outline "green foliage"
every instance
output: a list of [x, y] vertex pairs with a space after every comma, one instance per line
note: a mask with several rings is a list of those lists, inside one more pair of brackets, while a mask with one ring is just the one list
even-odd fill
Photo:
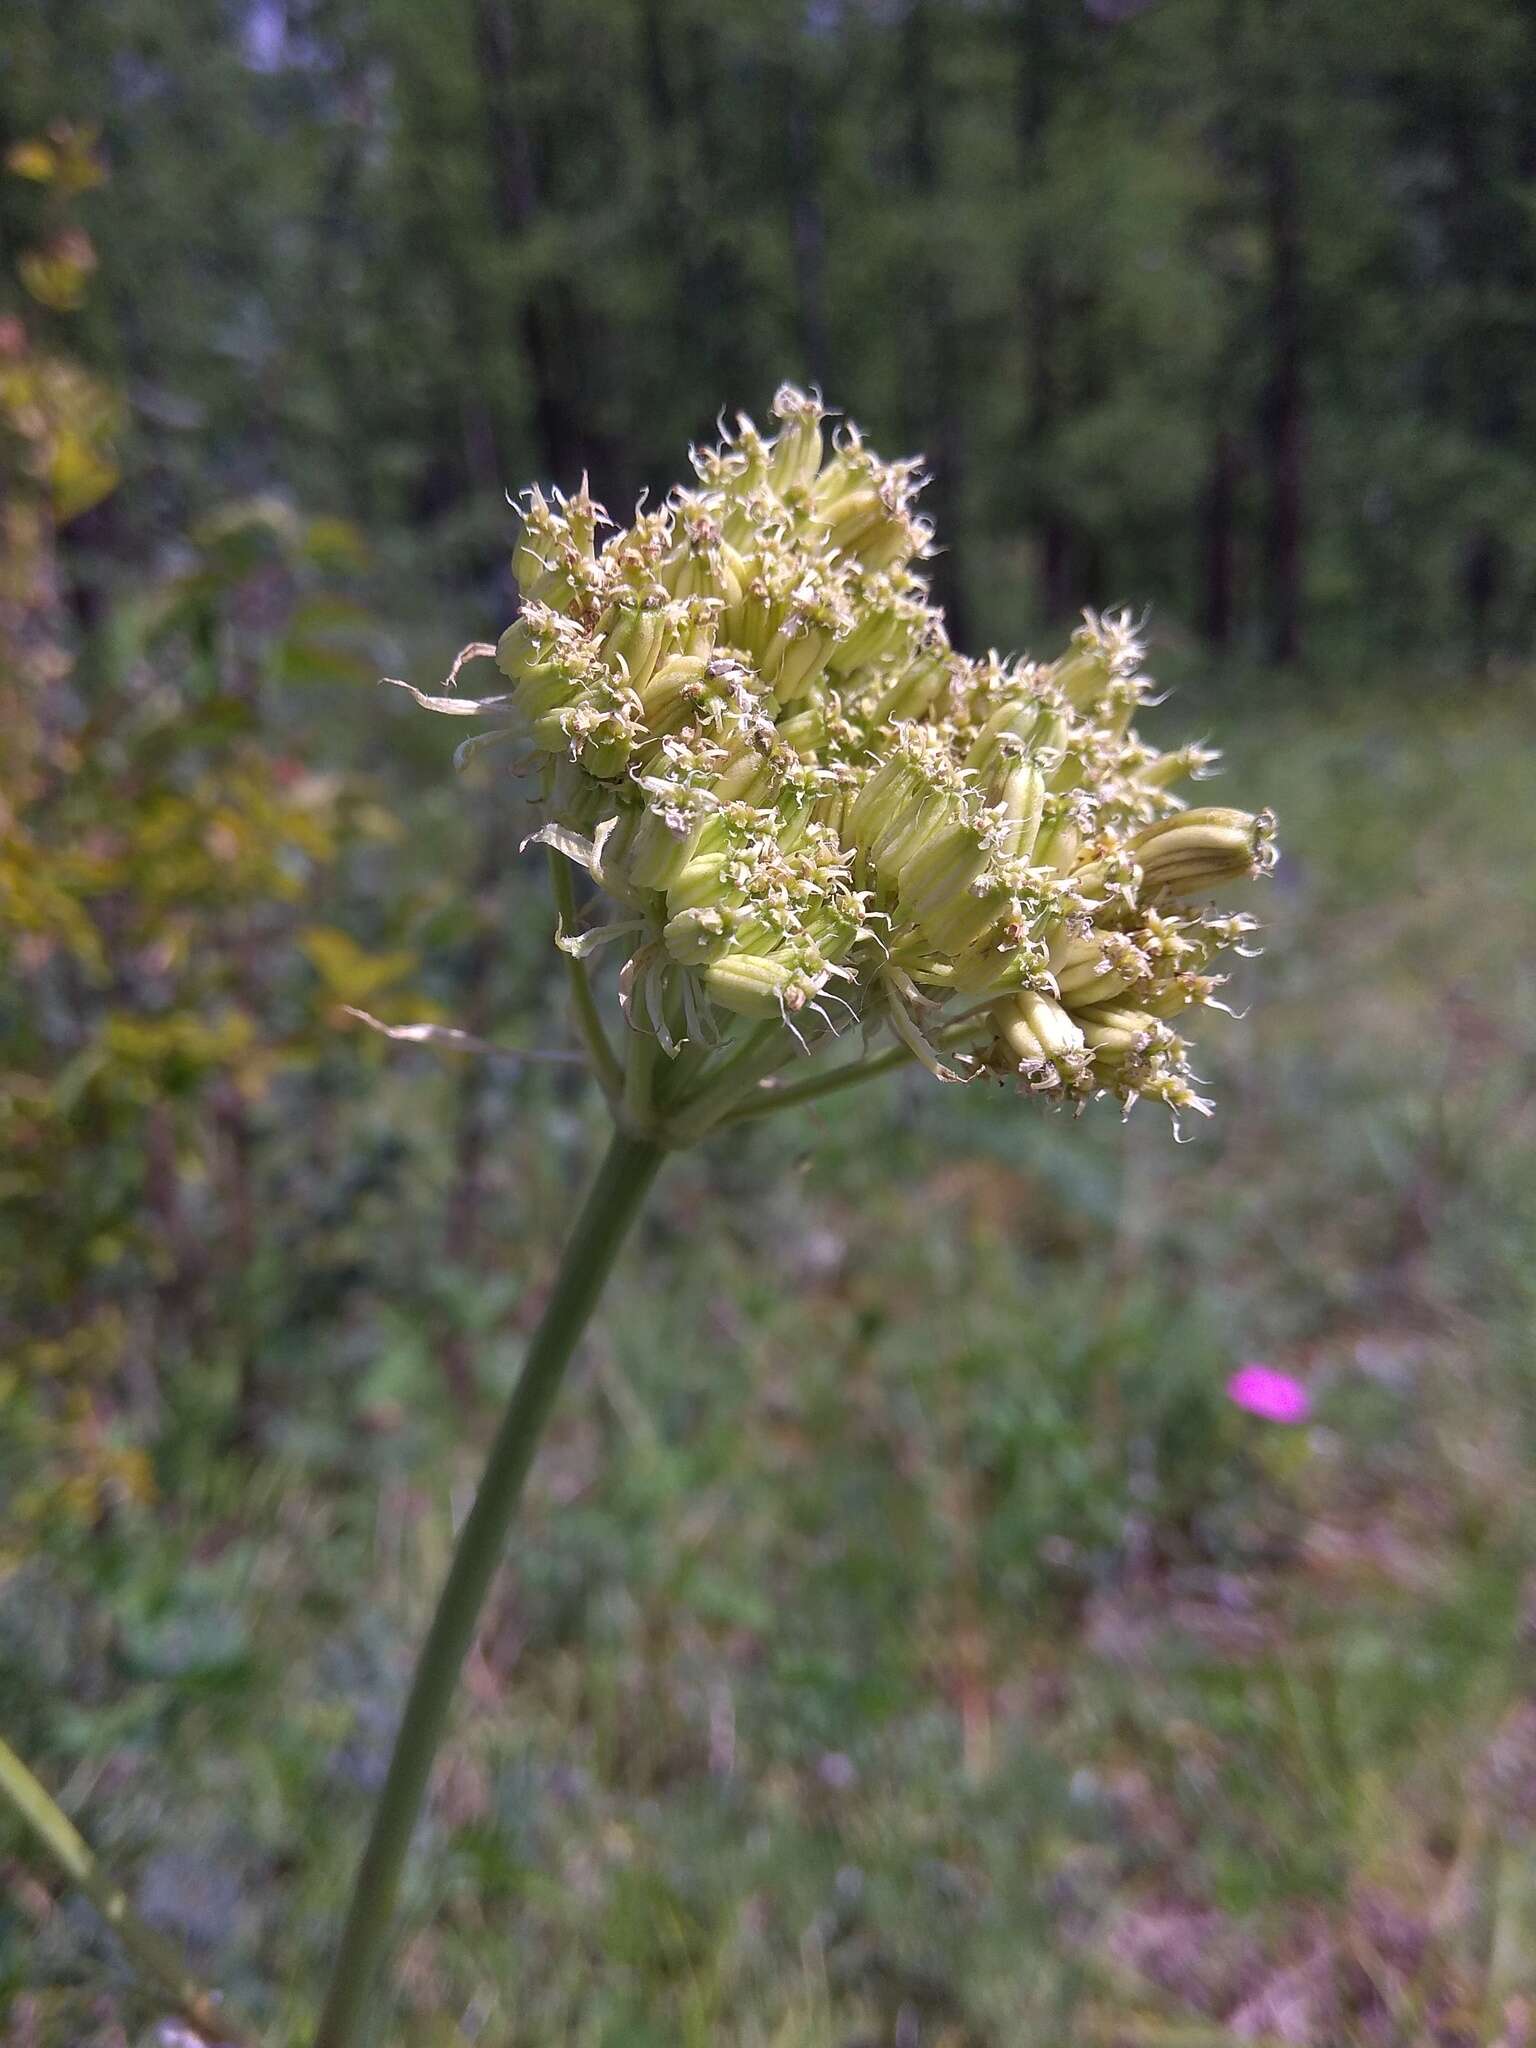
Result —
[[[115, 400], [18, 320], [0, 366], [0, 429], [0, 509], [11, 545], [0, 617], [9, 754], [0, 818], [0, 1252], [11, 1278], [0, 1320], [7, 1427], [0, 1467], [0, 1546], [31, 1542], [58, 1519], [85, 1526], [154, 1495], [142, 1426], [125, 1417], [112, 1389], [182, 1363], [211, 1301], [250, 1256], [249, 1232], [240, 1224], [251, 1119], [278, 1074], [314, 1066], [331, 1044], [334, 1004], [398, 981], [416, 964], [411, 954], [371, 955], [345, 935], [312, 929], [308, 968], [297, 938], [346, 842], [379, 827], [339, 775], [309, 768], [263, 717], [264, 693], [300, 681], [335, 687], [367, 672], [359, 612], [334, 581], [338, 569], [358, 566], [360, 541], [336, 521], [303, 521], [279, 501], [229, 504], [190, 533], [179, 565], [117, 608], [76, 673], [58, 589], [55, 531], [115, 482], [102, 426]], [[67, 201], [95, 183], [88, 141], [60, 126], [11, 151], [10, 169]], [[204, 1244], [186, 1187], [212, 1185], [230, 1221], [222, 1242]], [[22, 268], [28, 292], [56, 311], [70, 306]]]
[[100, 286], [86, 315], [96, 358], [134, 381], [130, 468], [156, 480], [130, 500], [139, 522], [204, 506], [223, 471], [276, 479], [375, 528], [412, 524], [431, 556], [459, 576], [495, 574], [505, 529], [499, 494], [535, 476], [574, 488], [583, 469], [616, 512], [671, 477], [676, 446], [706, 437], [719, 407], [762, 406], [786, 374], [845, 394], [880, 446], [927, 448], [959, 639], [1017, 645], [1093, 603], [1141, 602], [1211, 639], [1291, 654], [1303, 636], [1375, 662], [1447, 647], [1477, 665], [1525, 646], [1533, 613], [1536, 189], [1526, 110], [1536, 83], [1536, 29], [1514, 0], [1338, 7], [1321, 0], [1192, 0], [1157, 7], [1060, 0], [905, 0], [893, 7], [642, 0], [329, 0], [285, 9], [139, 0], [116, 12], [16, 0], [0, 122], [30, 138], [61, 106], [100, 124], [114, 179], [86, 197], [99, 246]]

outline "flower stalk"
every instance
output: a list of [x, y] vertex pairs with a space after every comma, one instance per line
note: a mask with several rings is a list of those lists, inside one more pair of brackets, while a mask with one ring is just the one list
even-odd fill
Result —
[[481, 1609], [497, 1569], [528, 1472], [574, 1349], [665, 1154], [662, 1145], [616, 1127], [598, 1174], [569, 1238], [554, 1287], [498, 1432], [419, 1658], [336, 1956], [315, 2048], [347, 2048], [359, 2039], [371, 1990], [387, 1946], [408, 1849], [466, 1656], [474, 1637]]

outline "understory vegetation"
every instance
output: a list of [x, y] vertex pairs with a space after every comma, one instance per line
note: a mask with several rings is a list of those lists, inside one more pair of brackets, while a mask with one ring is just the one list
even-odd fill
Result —
[[[1273, 791], [1290, 850], [1270, 899], [1263, 998], [1242, 1029], [1207, 1034], [1223, 1116], [1176, 1152], [1160, 1117], [1063, 1119], [1025, 1103], [898, 1078], [671, 1164], [533, 1480], [532, 1507], [476, 1658], [412, 1874], [396, 2038], [547, 2042], [1514, 2041], [1533, 1980], [1532, 1414], [1533, 823], [1522, 797], [1532, 706], [1518, 684], [1471, 703], [1427, 682], [1324, 717], [1304, 684], [1242, 717], [1228, 772]], [[80, 1360], [57, 1456], [134, 1458], [137, 1483], [52, 1492], [47, 1532], [14, 1528], [36, 1486], [10, 1490], [0, 1720], [161, 1924], [283, 2039], [299, 2038], [446, 1549], [598, 1135], [597, 1109], [575, 1073], [385, 1047], [328, 1027], [307, 1063], [274, 1058], [246, 1102], [244, 1287], [175, 1267], [165, 1214], [129, 1203], [157, 1319], [109, 1372]], [[506, 1044], [563, 1044], [539, 866], [517, 858], [505, 784], [410, 794], [411, 839], [359, 829], [320, 882], [336, 930], [378, 929], [404, 1014], [491, 1018]], [[17, 2043], [118, 2039], [152, 2020], [87, 1911], [26, 1876], [14, 1835], [0, 1941]], [[171, 1110], [181, 1202], [229, 1229], [222, 1082]], [[1316, 1404], [1306, 1429], [1276, 1429], [1232, 1407], [1223, 1383], [1249, 1357], [1304, 1379]], [[346, 717], [365, 810], [408, 728], [360, 690]], [[1228, 695], [1212, 677], [1181, 693], [1181, 725]], [[314, 923], [305, 975], [323, 989], [329, 956]], [[223, 1238], [198, 1222], [186, 1240], [213, 1259]]]

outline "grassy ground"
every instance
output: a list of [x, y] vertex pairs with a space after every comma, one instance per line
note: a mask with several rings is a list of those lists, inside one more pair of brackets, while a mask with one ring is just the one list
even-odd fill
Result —
[[[671, 1165], [556, 1428], [481, 1646], [413, 1870], [390, 2042], [773, 2048], [1006, 2048], [1028, 2043], [1485, 2044], [1536, 2041], [1536, 1284], [1536, 897], [1530, 701], [1488, 694], [1382, 699], [1337, 718], [1275, 704], [1237, 736], [1227, 789], [1280, 810], [1287, 858], [1266, 902], [1269, 958], [1243, 977], [1253, 1016], [1208, 1034], [1219, 1121], [1177, 1152], [1156, 1113], [1070, 1124], [993, 1093], [945, 1091], [915, 1076]], [[570, 1081], [493, 1077], [477, 1109], [489, 1141], [445, 1246], [459, 1077], [411, 1053], [323, 1077], [320, 1097], [273, 1109], [261, 1290], [284, 1303], [262, 1326], [256, 1441], [217, 1450], [236, 1366], [218, 1350], [162, 1389], [155, 1507], [49, 1547], [0, 1586], [0, 1721], [161, 1925], [284, 2043], [301, 2041], [405, 1677], [501, 1392], [513, 1376], [598, 1126]], [[129, 1983], [110, 1940], [0, 1822], [0, 2003], [14, 2048], [145, 2039], [161, 2008]], [[1277, 1430], [1231, 1408], [1222, 1383], [1244, 1358], [1300, 1374], [1315, 1395], [1311, 1427]], [[519, 895], [505, 898], [519, 959], [543, 946]], [[292, 1193], [315, 1150], [327, 1157], [326, 1204]]]

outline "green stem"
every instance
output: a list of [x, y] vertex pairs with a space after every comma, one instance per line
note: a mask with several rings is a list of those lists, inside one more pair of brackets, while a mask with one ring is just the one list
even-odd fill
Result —
[[567, 1366], [613, 1263], [664, 1155], [658, 1144], [616, 1129], [601, 1169], [571, 1234], [555, 1284], [492, 1449], [417, 1665], [335, 1961], [315, 2048], [349, 2048], [358, 2040], [370, 1992], [388, 1942], [405, 1859], [465, 1657], [474, 1637], [481, 1606], [503, 1555], [509, 1528], [534, 1454]]
[[229, 2042], [238, 2038], [234, 2022], [215, 1996], [192, 1980], [175, 1948], [137, 1916], [125, 1892], [102, 1871], [90, 1847], [36, 1777], [4, 1741], [0, 1739], [0, 1791], [71, 1880], [91, 1899], [136, 1965], [203, 2034]]
[[694, 1142], [715, 1126], [736, 1104], [742, 1095], [793, 1056], [793, 1048], [777, 1020], [757, 1025], [712, 1077], [706, 1078], [696, 1094], [667, 1116], [668, 1140], [675, 1148]]
[[624, 1065], [621, 1108], [617, 1112], [626, 1126], [637, 1134], [649, 1132], [655, 1123], [656, 1101], [656, 1073], [659, 1056], [658, 1042], [651, 1031], [630, 1027]]
[[[593, 992], [585, 961], [565, 953], [568, 981], [576, 1020], [595, 1073], [611, 1105], [616, 1105], [623, 1096], [624, 1070], [609, 1041]], [[578, 916], [571, 863], [552, 847], [548, 851], [550, 872], [558, 919], [563, 932], [575, 936]]]
[[[871, 1058], [853, 1059], [811, 1074], [801, 1080], [770, 1086], [759, 1080], [750, 1093], [716, 1119], [719, 1127], [799, 1106], [879, 1077], [910, 1064], [915, 1056], [907, 1044], [899, 1043]], [[932, 1043], [940, 1050], [975, 1039], [974, 1018], [980, 1011], [971, 1010], [954, 1019], [934, 1034]]]
[[873, 1058], [847, 1061], [798, 1081], [772, 1086], [759, 1083], [751, 1095], [719, 1120], [723, 1125], [795, 1107], [875, 1078], [911, 1062], [914, 1056], [906, 1045], [900, 1044]]

